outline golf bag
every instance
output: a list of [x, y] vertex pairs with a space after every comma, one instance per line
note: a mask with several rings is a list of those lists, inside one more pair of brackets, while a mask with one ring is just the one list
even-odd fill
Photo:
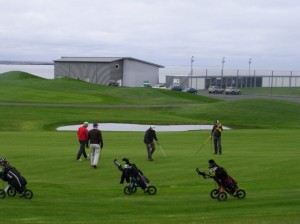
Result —
[[239, 198], [237, 199], [242, 199], [246, 196], [246, 192], [238, 187], [237, 183], [231, 176], [230, 177], [225, 169], [225, 168], [218, 166], [213, 160], [209, 160], [209, 169], [210, 167], [212, 173], [208, 174], [202, 171], [198, 168], [197, 167], [196, 172], [204, 178], [206, 179], [208, 178], [212, 178], [218, 186], [218, 189], [213, 189], [211, 192], [211, 197], [220, 201], [224, 201], [227, 200], [227, 196], [226, 192], [232, 196]]
[[125, 163], [123, 168], [120, 162], [119, 164], [115, 158], [114, 163], [122, 173], [121, 175], [120, 184], [123, 184], [124, 182], [125, 181], [130, 184], [124, 188], [124, 193], [127, 194], [131, 194], [136, 192], [137, 188], [138, 187], [139, 187], [144, 190], [145, 193], [151, 194], [155, 194], [157, 189], [153, 186], [149, 185], [150, 182], [148, 178], [144, 176], [141, 170], [139, 170], [135, 164], [131, 164], [128, 159], [124, 158], [123, 160]]
[[1, 179], [2, 179], [7, 182], [12, 187], [20, 194], [25, 190], [25, 187], [27, 183], [26, 179], [13, 167], [6, 167], [2, 173], [1, 174]]
[[1, 191], [1, 197], [4, 198], [6, 193], [10, 196], [15, 196], [17, 191], [21, 197], [25, 196], [23, 197], [30, 199], [31, 199], [33, 195], [31, 191], [26, 189], [27, 181], [24, 176], [22, 176], [20, 172], [15, 168], [9, 165], [9, 164], [4, 158], [0, 158], [1, 171], [0, 172], [0, 179], [1, 179], [9, 184], [8, 185], [5, 189]]

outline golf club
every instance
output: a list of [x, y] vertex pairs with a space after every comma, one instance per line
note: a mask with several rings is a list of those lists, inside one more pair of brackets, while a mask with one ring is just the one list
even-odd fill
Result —
[[163, 154], [166, 159], [167, 157], [164, 151], [160, 145], [158, 141], [157, 143], [158, 145]]
[[196, 153], [198, 153], [206, 144], [211, 137], [211, 135], [209, 135], [209, 136], [205, 141], [198, 149]]
[[[208, 140], [212, 138], [213, 135], [216, 130], [218, 129], [216, 128], [214, 131], [214, 132], [213, 131], [201, 146], [200, 146], [196, 153], [197, 153], [207, 144]], [[217, 127], [219, 127], [223, 124], [220, 123]], [[212, 146], [211, 147], [212, 149]]]

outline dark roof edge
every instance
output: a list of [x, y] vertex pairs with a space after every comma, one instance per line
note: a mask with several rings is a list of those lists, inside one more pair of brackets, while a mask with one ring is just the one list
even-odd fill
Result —
[[[80, 62], [80, 59], [84, 59], [86, 60], [82, 60], [82, 62], [87, 62], [86, 59], [100, 59], [99, 60], [98, 62], [101, 62], [101, 58], [104, 59], [104, 58], [109, 59], [113, 59], [109, 62], [111, 62], [119, 60], [132, 60], [148, 64], [156, 66], [160, 68], [164, 68], [165, 66], [160, 65], [153, 63], [138, 59], [131, 57], [76, 57], [66, 56], [62, 56], [61, 59], [53, 60], [53, 62], [74, 62], [72, 61]], [[109, 61], [103, 60], [103, 62], [107, 62]], [[69, 60], [65, 60], [69, 58], [71, 59]], [[92, 62], [96, 62], [98, 61], [90, 61]], [[79, 60], [74, 60], [74, 59], [78, 59]]]

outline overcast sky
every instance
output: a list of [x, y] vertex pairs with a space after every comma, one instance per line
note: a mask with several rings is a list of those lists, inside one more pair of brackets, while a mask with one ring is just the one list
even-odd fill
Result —
[[62, 56], [103, 56], [132, 57], [166, 66], [190, 66], [192, 56], [194, 56], [194, 66], [205, 67], [211, 66], [222, 67], [222, 58], [225, 57], [224, 67], [233, 68], [249, 68], [249, 58], [252, 58], [251, 68], [300, 70], [300, 0], [109, 0], [0, 0], [0, 60], [23, 60], [50, 61], [58, 59]]

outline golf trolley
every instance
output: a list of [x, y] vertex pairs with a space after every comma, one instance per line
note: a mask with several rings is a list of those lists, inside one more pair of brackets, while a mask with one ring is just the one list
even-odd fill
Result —
[[[145, 188], [143, 185], [145, 180], [142, 180], [142, 177], [138, 177], [137, 179], [133, 178], [131, 178], [131, 181], [129, 185], [124, 187], [123, 191], [125, 195], [130, 195], [136, 192], [138, 187], [142, 188], [144, 191], [144, 193], [148, 193], [150, 195], [155, 195], [157, 191], [156, 187], [152, 185], [148, 185], [148, 183]], [[139, 183], [143, 183], [141, 185], [137, 184]]]
[[121, 178], [120, 184], [124, 183], [125, 179], [127, 183], [131, 183], [129, 185], [124, 187], [123, 191], [125, 195], [130, 195], [136, 192], [138, 187], [142, 188], [144, 192], [144, 193], [148, 193], [150, 195], [155, 195], [157, 191], [156, 187], [152, 185], [149, 185], [149, 181], [150, 182], [136, 166], [135, 164], [131, 164], [128, 159], [124, 158], [123, 161], [125, 161], [125, 164], [123, 168], [120, 162], [119, 164], [115, 158], [114, 163], [122, 173]]
[[[0, 190], [0, 199], [4, 199], [6, 196], [6, 195], [10, 197], [15, 197], [17, 193], [16, 189], [14, 189], [9, 183], [5, 188]], [[32, 199], [33, 196], [33, 192], [30, 190], [25, 188], [21, 195], [19, 196], [22, 198], [28, 199]]]
[[218, 201], [226, 201], [228, 197], [227, 193], [228, 194], [238, 199], [244, 199], [246, 195], [246, 194], [245, 190], [241, 189], [239, 189], [235, 180], [229, 176], [226, 177], [228, 178], [221, 179], [216, 177], [218, 176], [215, 175], [207, 174], [204, 172], [203, 172], [198, 168], [197, 167], [196, 172], [204, 178], [206, 179], [208, 178], [212, 178], [218, 186], [218, 188], [216, 189], [211, 190], [210, 195], [212, 199], [218, 199]]

